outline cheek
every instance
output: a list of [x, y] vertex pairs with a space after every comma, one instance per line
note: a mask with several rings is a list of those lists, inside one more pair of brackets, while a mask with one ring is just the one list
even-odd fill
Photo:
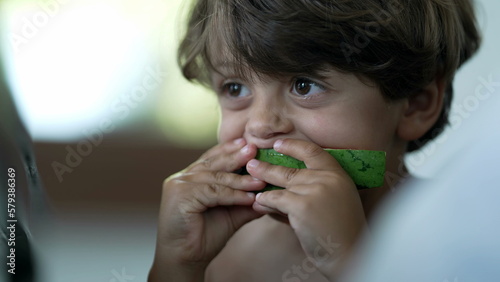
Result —
[[349, 119], [342, 116], [336, 116], [320, 115], [315, 117], [312, 121], [302, 126], [304, 134], [315, 143], [325, 148], [355, 148], [360, 146], [359, 141], [362, 137], [361, 131], [359, 125], [355, 119]]
[[222, 117], [219, 124], [218, 135], [218, 143], [222, 143], [239, 138], [243, 137], [244, 128], [244, 124], [242, 120], [237, 116], [225, 113], [222, 113], [221, 116]]
[[306, 123], [301, 125], [302, 131], [311, 141], [325, 148], [342, 148], [357, 149], [380, 150], [386, 150], [386, 147], [391, 141], [394, 136], [394, 132], [393, 128], [389, 128], [390, 120], [387, 116], [383, 115], [376, 111], [351, 111], [340, 114], [333, 115], [325, 113], [315, 116]]

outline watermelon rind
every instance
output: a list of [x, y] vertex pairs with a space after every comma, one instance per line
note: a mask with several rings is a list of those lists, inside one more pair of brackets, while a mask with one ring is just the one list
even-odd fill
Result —
[[[329, 154], [333, 156], [352, 179], [358, 188], [359, 189], [373, 188], [382, 186], [384, 182], [385, 169], [386, 165], [386, 153], [383, 151], [346, 149], [325, 149]], [[259, 149], [257, 153], [256, 159], [275, 165], [301, 169], [306, 168], [304, 162], [278, 152], [273, 149]], [[284, 188], [268, 184], [263, 191], [282, 189]]]

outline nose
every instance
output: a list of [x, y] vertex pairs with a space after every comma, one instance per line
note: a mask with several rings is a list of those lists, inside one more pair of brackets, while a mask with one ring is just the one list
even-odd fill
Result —
[[283, 138], [285, 137], [293, 131], [293, 123], [288, 113], [286, 105], [282, 102], [275, 100], [267, 99], [263, 99], [260, 101], [256, 101], [252, 104], [245, 130], [248, 135], [247, 140], [248, 141], [255, 144], [260, 148], [270, 148], [276, 139]]

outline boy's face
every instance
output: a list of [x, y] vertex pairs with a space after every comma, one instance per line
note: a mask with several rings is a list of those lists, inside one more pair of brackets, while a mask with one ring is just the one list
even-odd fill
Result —
[[242, 137], [259, 148], [271, 148], [277, 139], [292, 138], [310, 141], [326, 148], [341, 148], [382, 150], [390, 154], [401, 143], [397, 137], [398, 123], [404, 109], [404, 101], [386, 101], [374, 83], [362, 80], [355, 75], [332, 70], [321, 74], [324, 78], [305, 76], [274, 78], [254, 76], [252, 80], [239, 77], [228, 67], [222, 67], [212, 74], [213, 87], [218, 95], [222, 115], [219, 131], [219, 143]]

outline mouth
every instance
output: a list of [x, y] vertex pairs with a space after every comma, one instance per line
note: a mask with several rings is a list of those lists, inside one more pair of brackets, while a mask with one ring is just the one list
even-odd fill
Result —
[[[379, 187], [383, 185], [384, 181], [386, 162], [386, 153], [383, 151], [363, 150], [343, 149], [324, 149], [338, 161], [341, 166], [353, 180], [359, 190], [364, 189]], [[259, 149], [256, 158], [261, 161], [276, 165], [293, 168], [303, 169], [307, 166], [301, 161], [289, 156], [277, 152], [273, 149]], [[285, 188], [269, 184], [263, 190], [258, 192]], [[249, 174], [244, 167], [239, 174]]]

